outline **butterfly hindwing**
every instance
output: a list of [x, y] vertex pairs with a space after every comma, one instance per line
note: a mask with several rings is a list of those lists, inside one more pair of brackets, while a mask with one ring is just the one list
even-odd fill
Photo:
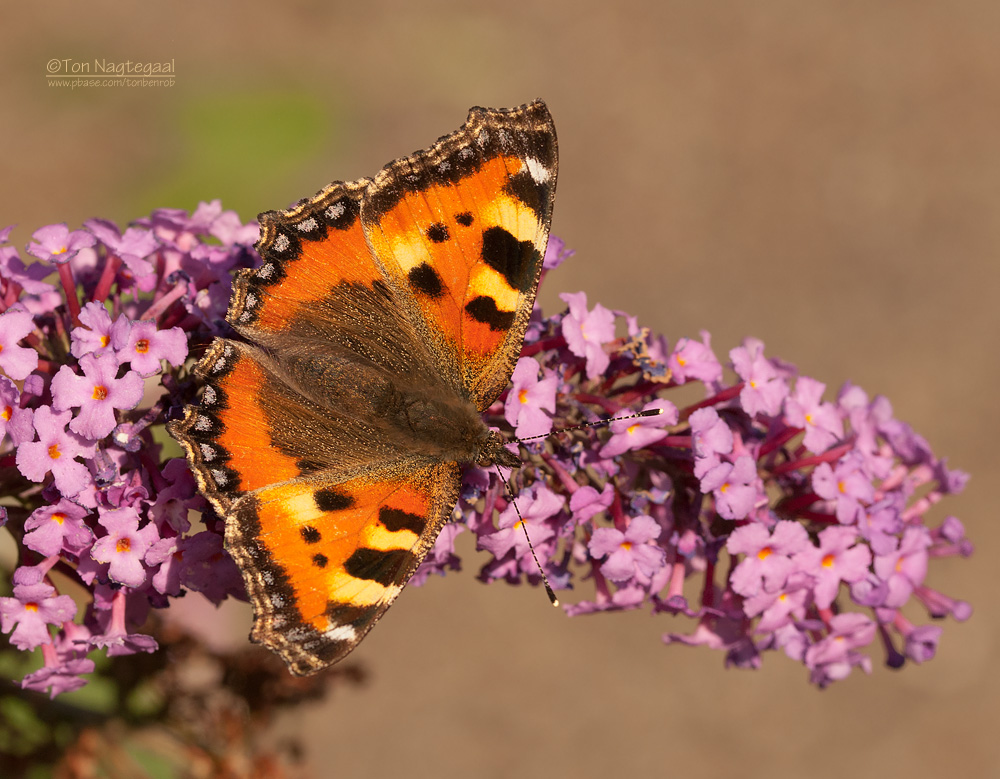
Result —
[[505, 387], [520, 349], [536, 292], [548, 235], [557, 174], [556, 136], [549, 112], [540, 100], [517, 109], [503, 110], [473, 108], [465, 125], [427, 149], [388, 165], [374, 178], [362, 203], [361, 218], [366, 235], [391, 287], [401, 292], [437, 361], [483, 411]]
[[233, 505], [226, 531], [227, 548], [244, 571], [256, 617], [252, 637], [281, 654], [295, 674], [309, 674], [336, 661], [353, 649], [393, 601], [440, 532], [458, 497], [459, 473], [458, 465], [404, 460], [378, 468], [334, 473], [267, 486], [242, 498]]

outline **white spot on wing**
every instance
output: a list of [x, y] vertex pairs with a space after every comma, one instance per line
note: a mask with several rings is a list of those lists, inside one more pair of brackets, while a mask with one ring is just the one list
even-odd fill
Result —
[[349, 625], [341, 625], [330, 629], [325, 632], [325, 636], [332, 641], [345, 641], [349, 642], [356, 639], [357, 632], [353, 626]]
[[214, 480], [219, 487], [224, 487], [228, 484], [228, 479], [224, 471], [218, 469], [214, 469], [210, 472]]
[[214, 405], [217, 400], [217, 394], [213, 386], [206, 386], [204, 391], [203, 398], [203, 404], [210, 405]]
[[311, 216], [310, 217], [298, 223], [296, 226], [299, 231], [305, 233], [311, 232], [317, 229], [318, 225], [317, 220]]
[[343, 216], [345, 209], [343, 202], [336, 202], [326, 209], [326, 215], [332, 220], [336, 220]]
[[216, 453], [215, 449], [211, 446], [203, 443], [200, 447], [202, 455], [204, 461], [209, 462], [213, 461], [216, 457]]
[[532, 179], [538, 184], [542, 184], [546, 182], [550, 179], [550, 172], [539, 160], [532, 158], [528, 158], [524, 160]]
[[274, 271], [274, 265], [270, 263], [267, 263], [260, 268], [257, 272], [258, 277], [266, 280], [272, 278]]
[[285, 234], [279, 234], [275, 240], [273, 246], [274, 250], [279, 253], [285, 252], [290, 247], [290, 240]]

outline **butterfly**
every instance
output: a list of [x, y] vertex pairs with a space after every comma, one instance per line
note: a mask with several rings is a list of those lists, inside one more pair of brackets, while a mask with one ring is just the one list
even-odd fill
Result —
[[241, 569], [255, 614], [251, 638], [278, 653], [296, 676], [314, 673], [347, 656], [386, 611], [432, 546], [458, 501], [463, 464], [518, 466], [519, 459], [481, 417], [509, 383], [534, 302], [547, 243], [557, 176], [557, 140], [550, 112], [541, 100], [513, 109], [472, 108], [465, 125], [425, 149], [390, 163], [371, 179], [333, 183], [287, 210], [260, 213], [259, 266], [237, 274], [226, 319], [240, 338], [216, 338], [195, 370], [205, 384], [200, 405], [191, 405], [168, 428], [184, 448], [202, 493], [225, 520], [225, 546]]

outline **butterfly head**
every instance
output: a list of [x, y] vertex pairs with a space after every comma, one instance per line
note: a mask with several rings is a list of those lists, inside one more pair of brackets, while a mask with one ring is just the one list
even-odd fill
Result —
[[517, 454], [508, 450], [505, 446], [505, 441], [496, 430], [490, 430], [479, 448], [476, 464], [481, 467], [487, 467], [495, 465], [511, 468], [521, 467], [521, 460]]

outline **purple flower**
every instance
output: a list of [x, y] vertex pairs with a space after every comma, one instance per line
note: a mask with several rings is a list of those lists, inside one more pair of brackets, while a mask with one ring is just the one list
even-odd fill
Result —
[[29, 584], [17, 584], [16, 579], [12, 597], [0, 597], [0, 630], [5, 633], [13, 631], [10, 637], [10, 643], [22, 650], [30, 650], [52, 641], [48, 626], [73, 619], [77, 608], [72, 598], [66, 595], [56, 595], [56, 589], [43, 581]]
[[44, 506], [34, 511], [26, 521], [24, 527], [27, 532], [23, 539], [24, 545], [47, 557], [58, 554], [63, 551], [77, 555], [93, 541], [93, 533], [83, 520], [89, 512], [77, 504], [63, 498], [55, 504]]
[[20, 407], [20, 394], [15, 384], [6, 377], [0, 376], [0, 442], [5, 435], [9, 435], [11, 442], [16, 446], [23, 442], [31, 440], [34, 436], [34, 430], [32, 422], [32, 410]]
[[0, 367], [12, 380], [19, 381], [24, 379], [38, 367], [38, 354], [35, 350], [19, 346], [18, 343], [34, 329], [33, 317], [27, 310], [9, 309], [0, 315]]
[[109, 576], [114, 581], [134, 588], [142, 586], [146, 579], [146, 571], [142, 562], [150, 546], [158, 540], [159, 536], [156, 526], [151, 522], [147, 522], [140, 530], [139, 525], [140, 518], [136, 509], [131, 507], [109, 510], [99, 509], [99, 522], [109, 533], [95, 542], [91, 551], [91, 555], [95, 561], [109, 564]]
[[733, 590], [743, 596], [753, 596], [762, 588], [767, 591], [775, 591], [784, 586], [790, 574], [799, 569], [793, 557], [810, 547], [809, 536], [802, 526], [796, 522], [782, 520], [776, 523], [772, 533], [764, 525], [756, 523], [736, 528], [728, 538], [726, 548], [731, 555], [744, 554], [744, 558], [736, 567], [731, 577]]
[[797, 379], [794, 393], [785, 399], [785, 414], [789, 424], [805, 429], [804, 444], [806, 448], [814, 452], [823, 452], [843, 436], [843, 423], [833, 404], [821, 402], [825, 388], [824, 384], [808, 377], [802, 376]]
[[555, 236], [550, 236], [548, 242], [543, 260], [543, 268], [546, 270], [552, 270], [560, 265], [575, 254], [574, 250], [566, 248], [565, 242], [561, 239]]
[[562, 319], [562, 333], [566, 340], [570, 351], [575, 355], [586, 359], [586, 375], [588, 379], [593, 379], [604, 373], [610, 363], [610, 358], [602, 346], [615, 338], [614, 314], [609, 310], [600, 304], [596, 304], [593, 311], [588, 311], [586, 293], [564, 293], [559, 296], [569, 306], [569, 313]]
[[224, 551], [222, 535], [208, 531], [203, 531], [188, 538], [184, 553], [185, 570], [183, 584], [192, 590], [199, 592], [211, 602], [218, 604], [230, 596], [246, 599], [244, 583], [238, 568], [230, 556]]
[[82, 249], [92, 247], [95, 243], [94, 237], [89, 233], [83, 230], [69, 231], [65, 223], [45, 226], [39, 229], [31, 236], [35, 240], [27, 246], [28, 253], [43, 261], [58, 264], [66, 263], [70, 260]]
[[108, 220], [92, 219], [85, 222], [85, 226], [110, 250], [120, 258], [144, 291], [150, 290], [155, 282], [155, 268], [146, 258], [155, 252], [159, 245], [157, 238], [151, 231], [137, 227], [129, 227], [122, 235], [115, 224]]
[[133, 323], [127, 338], [119, 340], [120, 346], [116, 345], [118, 359], [121, 363], [130, 362], [132, 368], [141, 376], [146, 377], [160, 372], [160, 360], [165, 359], [175, 367], [181, 366], [187, 357], [187, 339], [183, 331], [177, 327], [158, 331], [155, 321], [144, 320]]
[[866, 673], [870, 673], [871, 663], [869, 657], [855, 650], [871, 643], [876, 631], [876, 625], [870, 618], [858, 613], [846, 613], [833, 616], [830, 621], [830, 634], [806, 650], [804, 658], [807, 666], [811, 669], [813, 682], [825, 687], [829, 682], [845, 678], [855, 666], [861, 667]]
[[72, 416], [70, 410], [55, 414], [49, 406], [42, 406], [34, 413], [33, 424], [39, 440], [22, 443], [16, 450], [16, 466], [25, 478], [40, 483], [50, 471], [53, 475], [56, 487], [66, 497], [76, 496], [90, 482], [90, 474], [87, 467], [75, 460], [79, 457], [88, 458], [93, 456], [93, 445], [88, 445], [77, 435], [67, 432], [66, 427]]
[[694, 473], [697, 478], [702, 479], [708, 471], [720, 464], [721, 460], [719, 456], [732, 453], [734, 440], [732, 430], [722, 419], [714, 408], [709, 407], [697, 410], [689, 416], [692, 438], [692, 448], [695, 460]]
[[253, 246], [259, 239], [259, 225], [254, 221], [244, 224], [235, 211], [229, 210], [221, 213], [211, 224], [209, 231], [211, 235], [219, 239], [226, 248], [235, 245]]
[[97, 440], [110, 434], [116, 426], [115, 409], [131, 409], [138, 405], [143, 393], [143, 380], [137, 373], [130, 370], [120, 378], [116, 377], [119, 365], [117, 360], [109, 354], [100, 357], [89, 354], [79, 359], [84, 376], [77, 376], [69, 366], [62, 366], [52, 381], [53, 404], [56, 409], [80, 408], [80, 413], [70, 424], [70, 429], [90, 439]]
[[788, 393], [788, 386], [772, 363], [763, 356], [764, 344], [757, 339], [746, 338], [743, 346], [730, 350], [730, 356], [734, 369], [745, 384], [739, 396], [743, 409], [752, 417], [761, 414], [775, 415], [779, 413], [783, 402]]
[[78, 318], [83, 326], [75, 328], [71, 331], [71, 353], [78, 358], [91, 353], [99, 356], [113, 350], [112, 340], [125, 337], [131, 325], [126, 316], [120, 315], [114, 325], [105, 307], [100, 302], [92, 301], [84, 305]]
[[701, 479], [701, 488], [703, 492], [712, 492], [716, 502], [716, 509], [722, 518], [736, 520], [743, 519], [750, 513], [758, 499], [760, 492], [757, 486], [758, 477], [755, 463], [750, 456], [739, 456], [733, 464], [724, 462], [710, 469]]
[[687, 338], [680, 338], [669, 358], [668, 363], [674, 380], [681, 384], [693, 379], [701, 381], [707, 385], [714, 385], [722, 380], [722, 367], [711, 348], [710, 334], [706, 331], [701, 331], [702, 342]]
[[51, 268], [41, 263], [33, 263], [27, 267], [21, 260], [16, 249], [12, 247], [0, 247], [0, 278], [18, 284], [26, 294], [34, 296], [49, 295], [55, 292], [55, 286], [42, 280], [51, 273]]
[[927, 549], [931, 544], [930, 534], [925, 527], [909, 527], [904, 532], [898, 549], [888, 554], [875, 556], [874, 573], [888, 585], [888, 592], [883, 605], [889, 608], [898, 608], [908, 600], [914, 588], [922, 584], [927, 575], [928, 555]]
[[942, 627], [935, 625], [927, 625], [915, 626], [907, 621], [903, 624], [897, 621], [896, 626], [903, 633], [905, 640], [905, 655], [917, 663], [921, 663], [931, 660], [935, 656], [938, 643], [943, 632]]
[[92, 646], [106, 649], [109, 657], [134, 654], [140, 651], [150, 653], [156, 651], [158, 645], [155, 639], [148, 635], [128, 633], [126, 621], [126, 590], [118, 590], [113, 595], [110, 609], [105, 609], [98, 612], [98, 621], [102, 628], [102, 632], [91, 637], [88, 643]]
[[813, 578], [803, 571], [793, 571], [787, 578], [784, 584], [773, 591], [759, 588], [756, 594], [747, 598], [744, 603], [744, 611], [748, 617], [761, 616], [756, 629], [761, 632], [774, 632], [794, 621], [802, 621], [806, 615], [806, 610], [811, 600]]
[[465, 526], [454, 522], [450, 522], [444, 525], [433, 546], [421, 564], [411, 578], [409, 584], [413, 586], [422, 586], [432, 574], [443, 576], [447, 570], [461, 570], [460, 558], [455, 554], [455, 538], [462, 532], [466, 530]]
[[[497, 532], [484, 535], [479, 538], [478, 547], [492, 553], [497, 558], [501, 558], [513, 549], [516, 558], [527, 556], [530, 560], [530, 552], [524, 530], [520, 525], [524, 524], [533, 544], [537, 547], [555, 535], [555, 530], [545, 521], [561, 512], [566, 500], [544, 485], [538, 485], [523, 492], [500, 513]], [[520, 513], [520, 520], [514, 502]]]
[[819, 535], [820, 547], [812, 546], [797, 554], [795, 560], [801, 570], [809, 572], [815, 579], [814, 594], [816, 605], [820, 608], [828, 608], [836, 598], [841, 582], [853, 583], [861, 581], [867, 576], [872, 557], [868, 546], [856, 543], [859, 539], [855, 527], [834, 526], [825, 529]]
[[678, 423], [678, 409], [669, 401], [661, 399], [644, 404], [642, 411], [657, 409], [661, 411], [660, 415], [612, 421], [610, 425], [612, 436], [599, 452], [602, 458], [610, 458], [631, 450], [642, 449], [665, 438], [667, 434], [663, 428]]
[[896, 548], [898, 541], [898, 535], [903, 528], [903, 520], [901, 514], [901, 508], [893, 495], [869, 507], [859, 509], [856, 515], [858, 531], [867, 542], [876, 555], [883, 555], [892, 553]]
[[71, 657], [63, 657], [63, 653], [46, 653], [43, 645], [43, 654], [45, 658], [45, 665], [38, 670], [25, 676], [21, 681], [21, 688], [42, 692], [49, 690], [51, 700], [61, 693], [73, 691], [84, 686], [87, 682], [81, 677], [94, 671], [95, 665], [92, 660], [70, 653]]
[[539, 379], [540, 365], [534, 357], [520, 357], [512, 375], [512, 385], [508, 392], [505, 404], [505, 418], [515, 429], [515, 437], [522, 438], [547, 435], [552, 429], [551, 415], [555, 410], [555, 402], [558, 379], [554, 375]]
[[862, 471], [862, 462], [858, 456], [846, 455], [837, 464], [836, 470], [825, 462], [818, 465], [813, 473], [812, 480], [813, 489], [821, 497], [835, 503], [836, 517], [841, 524], [851, 524], [855, 522], [859, 512], [863, 510], [863, 506], [870, 504], [874, 497], [874, 488], [869, 477]]
[[665, 563], [665, 552], [660, 546], [650, 543], [660, 536], [662, 529], [651, 516], [641, 515], [630, 519], [624, 533], [615, 528], [604, 527], [596, 528], [588, 545], [589, 553], [596, 559], [606, 558], [600, 567], [601, 573], [613, 582], [623, 582], [636, 577], [648, 581]]
[[570, 510], [576, 522], [584, 522], [596, 515], [608, 509], [614, 500], [614, 486], [607, 482], [599, 493], [594, 487], [587, 485], [579, 488], [570, 496]]

